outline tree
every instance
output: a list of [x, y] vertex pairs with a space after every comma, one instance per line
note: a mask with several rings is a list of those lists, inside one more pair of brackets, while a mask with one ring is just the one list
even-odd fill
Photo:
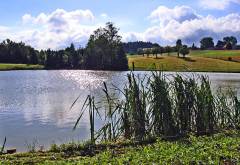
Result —
[[206, 37], [202, 39], [201, 39], [200, 43], [201, 45], [201, 49], [207, 49], [214, 48], [214, 44], [213, 39], [212, 37]]
[[224, 37], [223, 40], [225, 43], [231, 43], [232, 46], [235, 47], [237, 43], [237, 41], [236, 37], [232, 36], [226, 36], [228, 37]]
[[144, 55], [144, 50], [142, 48], [138, 48], [137, 53], [139, 55], [145, 56]]
[[225, 49], [230, 50], [232, 49], [232, 44], [229, 42], [227, 42], [225, 46]]
[[186, 55], [189, 54], [190, 50], [189, 52], [189, 49], [187, 45], [183, 45], [180, 50], [180, 52], [183, 56], [184, 59]]
[[197, 50], [197, 48], [193, 42], [191, 49], [193, 50]]
[[165, 49], [168, 54], [169, 55], [170, 55], [171, 49], [171, 47], [170, 46], [166, 46]]
[[8, 39], [7, 39], [0, 43], [0, 62], [5, 63], [16, 63], [33, 64], [37, 64], [39, 63], [38, 54], [39, 52], [30, 46], [25, 45], [23, 42], [17, 43], [12, 41]]
[[149, 48], [145, 48], [147, 49], [144, 49], [144, 51], [147, 56], [148, 58], [149, 56], [152, 52], [153, 51]]
[[135, 54], [136, 54], [139, 48], [143, 49], [148, 48], [158, 47], [159, 45], [156, 43], [147, 42], [139, 41], [135, 41], [137, 42], [133, 42], [123, 43], [124, 50], [126, 53]]
[[30, 59], [30, 64], [38, 64], [38, 59], [37, 54], [35, 50], [33, 48], [29, 47], [29, 53], [31, 54]]
[[159, 48], [159, 53], [162, 55], [164, 53], [164, 49], [161, 45]]
[[41, 50], [39, 54], [39, 58], [38, 56], [39, 60], [39, 64], [45, 65], [43, 64], [45, 64], [46, 56], [45, 52], [42, 50]]
[[89, 69], [118, 70], [124, 70], [128, 69], [127, 62], [126, 54], [125, 54], [121, 40], [121, 36], [117, 35], [119, 30], [110, 22], [108, 22], [104, 28], [100, 28], [94, 31], [94, 34], [91, 35], [87, 44], [86, 51], [86, 55], [84, 59], [85, 61], [86, 67]]
[[226, 44], [226, 42], [219, 40], [218, 41], [216, 45], [216, 48], [219, 49], [223, 49]]
[[157, 56], [160, 52], [160, 46], [158, 46], [153, 48], [152, 49], [153, 56], [154, 54], [157, 60], [158, 56]]
[[179, 38], [176, 42], [176, 46], [177, 52], [178, 58], [179, 56], [179, 52], [182, 46], [182, 42]]

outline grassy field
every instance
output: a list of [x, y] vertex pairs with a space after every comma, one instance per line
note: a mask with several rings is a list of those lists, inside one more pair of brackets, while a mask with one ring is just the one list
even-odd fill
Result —
[[240, 50], [207, 50], [203, 51], [192, 51], [190, 55], [193, 56], [206, 57], [211, 58], [224, 60], [229, 61], [229, 58], [231, 58], [231, 60], [236, 62], [240, 62]]
[[0, 71], [3, 70], [32, 70], [43, 69], [44, 67], [40, 65], [35, 65], [19, 64], [4, 64], [0, 63]]
[[127, 143], [121, 144], [110, 145], [97, 154], [92, 153], [92, 154], [85, 153], [80, 150], [76, 150], [76, 144], [63, 145], [60, 152], [47, 152], [25, 153], [21, 153], [17, 154], [0, 156], [0, 164], [4, 165], [21, 164], [47, 164], [51, 165], [60, 164], [108, 164], [213, 164], [236, 163], [236, 164], [240, 163], [240, 136], [239, 132], [226, 132], [224, 133], [206, 137], [208, 136], [199, 137], [191, 136], [188, 138], [172, 142], [160, 140], [152, 144], [146, 145], [142, 145], [128, 146]]
[[240, 56], [240, 50], [195, 50], [197, 51], [192, 51], [190, 55], [193, 56], [209, 57], [233, 57]]
[[135, 66], [135, 70], [153, 70], [156, 68], [157, 70], [172, 71], [193, 71], [216, 72], [240, 72], [240, 51], [227, 51], [223, 50], [219, 51], [213, 50], [209, 50], [211, 51], [192, 51], [185, 59], [183, 58], [177, 58], [176, 53], [169, 56], [165, 54], [157, 59], [153, 56], [148, 57], [138, 56], [137, 55], [133, 56], [128, 56], [130, 69], [132, 69], [132, 62], [134, 62]]

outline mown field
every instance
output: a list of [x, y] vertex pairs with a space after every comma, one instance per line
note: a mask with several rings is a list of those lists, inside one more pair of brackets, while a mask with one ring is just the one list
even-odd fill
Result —
[[163, 54], [163, 56], [158, 55], [158, 59], [155, 58], [155, 56], [146, 57], [136, 55], [132, 56], [128, 56], [130, 69], [132, 69], [132, 63], [134, 62], [135, 66], [135, 70], [155, 70], [153, 69], [168, 71], [193, 71], [216, 72], [240, 72], [240, 51], [232, 50], [234, 51], [222, 50], [207, 50], [205, 51], [193, 51], [185, 58], [177, 58], [177, 57], [176, 53], [173, 53], [168, 56], [167, 54]]
[[40, 65], [36, 65], [20, 64], [6, 64], [0, 63], [0, 70], [30, 70], [39, 69], [43, 69], [44, 67]]
[[192, 51], [190, 55], [193, 56], [206, 57], [211, 58], [220, 59], [228, 61], [231, 60], [231, 61], [240, 62], [240, 50], [206, 50], [202, 51]]
[[[22, 153], [11, 155], [6, 155], [0, 156], [0, 164], [4, 165], [21, 164], [47, 164], [51, 165], [60, 164], [64, 165], [67, 164], [133, 164], [201, 164], [236, 164], [240, 163], [240, 136], [239, 132], [227, 132], [211, 136], [196, 137], [194, 136], [176, 141], [168, 141], [158, 140], [154, 144], [144, 145], [128, 146], [127, 143], [121, 145], [121, 143], [113, 145], [110, 145], [97, 154], [88, 155], [88, 153], [84, 153], [80, 150], [75, 150], [74, 144], [65, 145], [60, 152], [46, 152], [26, 153]], [[84, 156], [80, 155], [87, 154]]]

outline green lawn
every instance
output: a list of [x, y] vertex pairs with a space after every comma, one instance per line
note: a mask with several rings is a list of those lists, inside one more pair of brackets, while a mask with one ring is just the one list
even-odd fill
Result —
[[41, 65], [36, 65], [20, 64], [6, 64], [0, 63], [0, 70], [33, 70], [42, 69], [45, 67]]
[[189, 55], [193, 56], [208, 57], [231, 57], [240, 56], [240, 50], [197, 50], [195, 51], [191, 51], [191, 54]]
[[207, 136], [199, 137], [191, 136], [188, 138], [177, 141], [170, 142], [168, 141], [158, 140], [157, 142], [150, 145], [144, 145], [130, 146], [118, 145], [114, 147], [112, 146], [103, 151], [98, 154], [94, 154], [91, 156], [81, 156], [82, 154], [81, 150], [72, 150], [68, 151], [55, 153], [51, 152], [35, 153], [23, 153], [11, 155], [6, 155], [0, 156], [0, 164], [8, 165], [17, 164], [46, 164], [52, 165], [59, 164], [63, 165], [68, 164], [124, 164], [179, 164], [214, 164], [233, 163], [240, 164], [240, 132], [224, 132], [226, 133], [219, 134], [212, 136]]
[[[156, 59], [155, 56], [146, 57], [136, 55], [134, 56], [128, 56], [129, 64], [130, 69], [132, 69], [132, 62], [134, 62], [135, 66], [135, 70], [155, 70], [153, 69], [168, 71], [193, 71], [216, 72], [240, 72], [240, 61], [238, 61], [238, 59], [240, 60], [240, 51], [217, 51], [214, 50], [210, 51], [192, 51], [185, 59], [183, 58], [177, 58], [177, 57], [176, 53], [169, 56], [165, 54], [162, 56], [157, 56], [160, 58]], [[231, 61], [227, 58], [231, 57]]]
[[240, 50], [206, 50], [202, 51], [192, 51], [190, 55], [192, 56], [196, 56], [203, 57], [219, 59], [227, 61], [229, 61], [230, 58], [232, 60], [230, 61], [240, 62]]

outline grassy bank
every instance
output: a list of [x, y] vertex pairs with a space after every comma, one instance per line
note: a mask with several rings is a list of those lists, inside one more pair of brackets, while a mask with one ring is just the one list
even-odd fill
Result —
[[240, 72], [240, 51], [228, 51], [222, 50], [220, 51], [213, 50], [209, 51], [192, 51], [188, 57], [184, 59], [185, 58], [177, 58], [177, 57], [176, 53], [169, 56], [165, 54], [162, 56], [157, 56], [160, 58], [156, 59], [154, 55], [149, 57], [137, 56], [138, 55], [132, 56], [128, 56], [130, 69], [132, 69], [132, 62], [134, 62], [135, 66], [135, 70], [152, 70], [156, 69], [158, 70], [162, 69], [165, 71], [190, 71], [201, 72], [199, 71], [208, 72]]
[[0, 63], [0, 71], [9, 70], [35, 70], [42, 69], [45, 67], [41, 65], [36, 65], [20, 64], [10, 64]]
[[154, 163], [159, 164], [207, 164], [232, 163], [240, 163], [240, 145], [239, 147], [240, 136], [240, 132], [226, 132], [224, 133], [218, 134], [211, 136], [206, 136], [200, 137], [190, 136], [181, 140], [175, 141], [166, 141], [159, 139], [155, 143], [143, 145], [134, 145], [129, 142], [108, 144], [102, 144], [100, 150], [84, 150], [82, 145], [74, 144], [62, 145], [56, 148], [59, 150], [54, 152], [47, 151], [49, 152], [22, 153], [11, 155], [6, 155], [0, 156], [0, 164], [8, 165], [13, 164], [52, 164], [124, 164], [150, 164]]

